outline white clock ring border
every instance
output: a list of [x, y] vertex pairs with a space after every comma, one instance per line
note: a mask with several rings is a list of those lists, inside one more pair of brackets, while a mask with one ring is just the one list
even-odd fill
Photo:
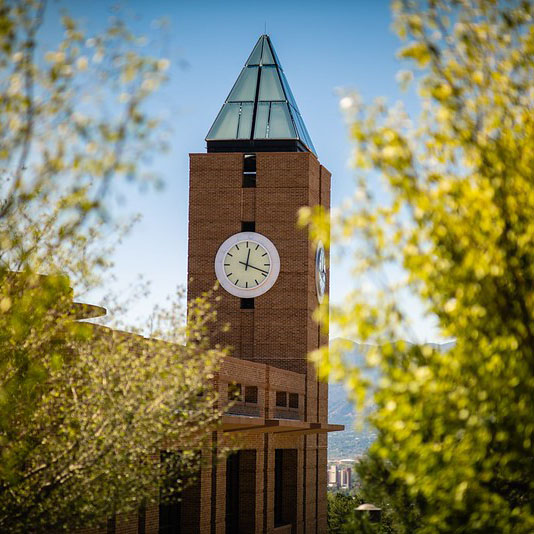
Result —
[[315, 270], [316, 292], [319, 303], [322, 303], [323, 301], [326, 290], [326, 278], [327, 274], [326, 269], [326, 255], [323, 243], [319, 241], [316, 246], [315, 265]]
[[[255, 298], [265, 293], [272, 288], [278, 277], [280, 270], [280, 258], [277, 250], [274, 244], [266, 237], [261, 234], [254, 232], [241, 232], [231, 236], [220, 245], [215, 258], [215, 272], [218, 280], [222, 287], [229, 293], [237, 297], [244, 298]], [[261, 245], [269, 253], [271, 264], [271, 268], [265, 279], [260, 285], [253, 288], [238, 288], [228, 279], [224, 270], [224, 262], [226, 254], [232, 247], [243, 241], [250, 241]]]

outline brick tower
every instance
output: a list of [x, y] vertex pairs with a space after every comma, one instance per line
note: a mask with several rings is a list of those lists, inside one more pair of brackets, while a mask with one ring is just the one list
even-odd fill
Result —
[[[203, 473], [200, 483], [209, 485], [210, 491], [203, 487], [199, 513], [202, 533], [278, 533], [309, 534], [326, 533], [326, 491], [327, 431], [341, 429], [327, 423], [328, 386], [317, 380], [314, 368], [307, 360], [307, 354], [329, 340], [311, 316], [327, 288], [327, 261], [323, 247], [314, 248], [306, 232], [296, 228], [297, 211], [302, 206], [320, 205], [330, 208], [330, 174], [320, 163], [269, 37], [261, 35], [207, 136], [207, 153], [190, 155], [189, 239], [188, 294], [190, 299], [211, 288], [217, 278], [222, 286], [219, 291], [218, 322], [231, 325], [229, 331], [213, 335], [213, 341], [232, 347], [231, 357], [223, 365], [219, 379], [219, 388], [223, 399], [233, 387], [239, 401], [225, 416], [224, 431], [239, 433], [243, 450], [229, 459], [225, 466], [213, 466], [211, 474]], [[220, 435], [214, 435], [215, 440], [225, 439]]]

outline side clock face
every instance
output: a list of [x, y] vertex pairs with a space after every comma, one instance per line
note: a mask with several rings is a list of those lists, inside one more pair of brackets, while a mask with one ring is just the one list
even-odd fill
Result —
[[316, 250], [316, 264], [315, 268], [316, 286], [317, 296], [320, 303], [322, 302], [325, 294], [326, 288], [327, 278], [326, 259], [325, 250], [322, 242], [318, 242]]
[[230, 237], [220, 246], [215, 259], [215, 269], [217, 278], [224, 289], [233, 295], [243, 298], [254, 298], [268, 291], [276, 281], [280, 270], [280, 262], [278, 253], [273, 243], [263, 235], [253, 232], [241, 232]]

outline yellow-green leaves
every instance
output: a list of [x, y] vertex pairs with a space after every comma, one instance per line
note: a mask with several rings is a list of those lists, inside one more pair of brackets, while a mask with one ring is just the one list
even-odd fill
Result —
[[51, 32], [41, 44], [40, 28], [46, 3], [38, 0], [0, 1], [0, 166], [2, 170], [0, 189], [0, 532], [72, 531], [118, 512], [136, 509], [143, 500], [157, 500], [160, 471], [157, 457], [162, 447], [179, 447], [184, 452], [181, 462], [182, 473], [194, 471], [201, 459], [190, 451], [202, 449], [221, 415], [211, 383], [224, 349], [210, 347], [205, 334], [215, 312], [201, 299], [193, 310], [186, 330], [177, 302], [168, 310], [158, 310], [150, 319], [154, 340], [76, 320], [94, 316], [96, 309], [73, 302], [73, 288], [78, 296], [96, 288], [110, 263], [109, 250], [128, 230], [128, 224], [114, 220], [106, 208], [108, 194], [119, 180], [137, 183], [151, 179], [140, 166], [144, 154], [155, 154], [162, 146], [157, 133], [158, 121], [147, 113], [145, 101], [165, 80], [169, 60], [149, 56], [141, 50], [144, 42], [132, 35], [115, 16], [107, 30], [89, 37], [78, 22], [66, 15], [62, 18], [63, 36], [55, 43]]
[[404, 59], [412, 59], [416, 62], [419, 67], [423, 67], [427, 65], [431, 59], [431, 54], [428, 46], [424, 43], [414, 43], [402, 49], [399, 54], [399, 58]]
[[[516, 534], [533, 532], [534, 467], [531, 447], [534, 437], [532, 394], [534, 386], [534, 144], [533, 114], [534, 78], [534, 6], [532, 2], [506, 3], [481, 0], [454, 2], [393, 2], [396, 29], [408, 42], [399, 55], [420, 70], [418, 84], [422, 114], [412, 119], [398, 107], [388, 109], [381, 100], [364, 107], [357, 95], [343, 94], [339, 105], [346, 115], [353, 147], [353, 164], [360, 174], [356, 194], [331, 216], [332, 243], [338, 246], [352, 245], [355, 291], [347, 296], [344, 305], [332, 309], [330, 319], [339, 335], [372, 344], [363, 369], [354, 369], [343, 362], [343, 349], [335, 346], [312, 354], [321, 374], [345, 380], [357, 400], [366, 390], [362, 375], [372, 369], [379, 375], [367, 394], [376, 408], [370, 417], [379, 435], [360, 471], [367, 496], [385, 510], [385, 521], [393, 532], [411, 534], [494, 532]], [[455, 340], [445, 350], [414, 340], [407, 318], [414, 302], [418, 302], [427, 318], [434, 318], [443, 338]], [[327, 216], [304, 210], [301, 221], [310, 224], [310, 234], [317, 239]], [[405, 337], [414, 343], [396, 343]]]

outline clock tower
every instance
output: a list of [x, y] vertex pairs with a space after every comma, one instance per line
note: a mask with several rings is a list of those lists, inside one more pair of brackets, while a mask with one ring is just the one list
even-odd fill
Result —
[[[254, 521], [228, 531], [229, 510], [233, 505], [226, 495], [225, 512], [218, 509], [223, 505], [211, 502], [211, 532], [302, 533], [326, 533], [326, 448], [328, 385], [317, 380], [314, 366], [306, 360], [309, 352], [328, 342], [328, 336], [313, 319], [313, 314], [328, 287], [328, 260], [322, 247], [314, 248], [306, 231], [295, 227], [299, 207], [320, 205], [328, 209], [330, 204], [330, 173], [320, 162], [269, 36], [261, 35], [207, 135], [207, 153], [190, 155], [188, 299], [192, 299], [219, 282], [217, 313], [219, 325], [228, 324], [231, 328], [213, 334], [213, 342], [232, 347], [231, 356], [236, 359], [234, 381], [246, 391], [255, 384], [251, 369], [264, 370], [266, 384], [260, 397], [264, 407], [262, 431], [242, 431], [243, 448], [255, 451], [254, 465], [256, 478]], [[220, 489], [211, 491], [212, 497], [224, 486], [229, 493], [229, 470], [234, 468], [228, 463], [225, 482], [212, 477], [212, 482]], [[283, 479], [290, 471], [294, 473], [290, 481]], [[222, 478], [224, 469], [214, 467]]]

